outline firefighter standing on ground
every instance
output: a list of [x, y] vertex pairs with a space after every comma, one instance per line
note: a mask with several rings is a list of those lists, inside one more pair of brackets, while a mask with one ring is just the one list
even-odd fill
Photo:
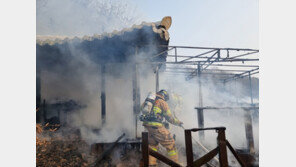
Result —
[[[170, 100], [169, 99], [169, 96], [167, 92], [168, 91], [162, 90], [158, 92], [157, 92], [153, 107], [150, 113], [144, 113], [143, 125], [148, 131], [149, 135], [149, 140], [148, 138], [149, 146], [153, 151], [158, 151], [159, 144], [166, 148], [168, 155], [168, 157], [172, 160], [176, 162], [178, 162], [178, 153], [175, 146], [175, 141], [173, 137], [166, 127], [164, 126], [163, 119], [164, 118], [170, 123], [178, 126], [182, 126], [183, 123], [173, 116], [168, 105], [166, 101]], [[155, 166], [157, 165], [156, 158], [149, 156], [149, 165], [151, 166]], [[144, 103], [142, 106], [143, 107]]]

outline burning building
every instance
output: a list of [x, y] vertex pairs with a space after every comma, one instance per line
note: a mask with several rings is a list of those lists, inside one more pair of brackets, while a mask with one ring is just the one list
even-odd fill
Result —
[[[168, 50], [169, 38], [168, 30], [171, 24], [171, 17], [163, 17], [162, 22], [144, 23], [129, 28], [107, 34], [79, 37], [43, 36], [37, 36], [37, 81], [37, 89], [36, 102], [38, 111], [37, 114], [37, 122], [47, 126], [61, 125], [63, 127], [74, 127], [80, 130], [78, 134], [87, 138], [83, 138], [91, 142], [112, 142], [119, 132], [125, 132], [129, 138], [135, 139], [137, 135], [137, 119], [135, 119], [140, 110], [140, 104], [141, 92], [145, 92], [155, 90], [154, 85], [147, 84], [145, 78], [154, 76], [154, 73], [158, 73], [158, 69], [164, 69], [166, 65], [154, 64], [150, 62], [165, 62], [167, 53], [163, 51]], [[92, 136], [105, 132], [100, 132], [103, 126], [110, 133], [108, 127], [116, 131], [110, 135], [101, 135], [104, 139], [100, 139]], [[143, 82], [148, 88], [144, 87], [140, 88], [139, 82]]]
[[[123, 76], [125, 82], [131, 82], [132, 90], [124, 90], [127, 92], [133, 92], [130, 101], [134, 103], [133, 112], [139, 112], [139, 99], [140, 95], [139, 93], [138, 74], [139, 70], [136, 64], [148, 62], [162, 62], [166, 61], [166, 53], [156, 55], [167, 49], [169, 41], [169, 35], [168, 30], [172, 21], [170, 17], [165, 17], [162, 22], [150, 23], [143, 23], [121, 31], [115, 31], [109, 34], [69, 38], [67, 37], [43, 36], [37, 36], [37, 99], [36, 97], [37, 108], [42, 107], [43, 100], [48, 111], [41, 109], [37, 116], [37, 122], [43, 122], [49, 119], [48, 117], [58, 117], [58, 121], [65, 122], [67, 119], [64, 113], [68, 113], [72, 110], [77, 110], [90, 107], [89, 100], [87, 96], [92, 93], [92, 98], [96, 98], [97, 101], [91, 104], [96, 113], [101, 113], [103, 123], [108, 110], [108, 99], [113, 99], [112, 95], [106, 95], [106, 81], [106, 77], [119, 76]], [[156, 65], [146, 66], [146, 73], [155, 71]], [[55, 109], [60, 112], [54, 114], [48, 110]], [[86, 82], [96, 85], [94, 87]], [[99, 118], [99, 114], [95, 117]]]
[[[230, 56], [232, 51], [249, 51], [256, 54], [259, 51], [248, 49], [225, 48], [186, 47], [184, 48], [202, 49], [210, 50], [206, 52], [201, 52], [194, 56], [177, 56], [177, 46], [169, 46], [169, 35], [168, 30], [171, 24], [171, 17], [164, 17], [161, 22], [149, 23], [143, 23], [121, 31], [117, 31], [107, 34], [79, 37], [43, 36], [37, 36], [37, 89], [36, 102], [38, 111], [37, 114], [37, 122], [47, 126], [56, 124], [63, 127], [74, 127], [74, 133], [92, 145], [92, 152], [100, 153], [96, 161], [103, 159], [103, 156], [109, 154], [111, 149], [115, 148], [114, 141], [119, 142], [122, 136], [126, 136], [126, 141], [120, 145], [127, 153], [132, 147], [139, 151], [140, 139], [140, 133], [143, 129], [137, 120], [137, 116], [140, 111], [140, 102], [144, 99], [148, 92], [158, 90], [158, 71], [166, 70], [166, 64], [180, 66], [184, 63], [191, 68], [177, 67], [173, 67], [174, 72], [189, 72], [189, 78], [198, 75], [199, 97], [192, 89], [184, 90], [184, 87], [180, 87], [181, 91], [187, 93], [187, 105], [191, 108], [190, 113], [196, 103], [193, 97], [198, 98], [200, 106], [198, 109], [198, 126], [203, 128], [203, 118], [201, 122], [200, 120], [203, 110], [208, 108], [202, 106], [201, 82], [200, 81], [202, 70], [206, 70], [209, 66], [216, 62], [253, 61], [250, 59], [237, 59], [240, 55]], [[175, 48], [175, 58], [174, 62], [167, 62], [168, 51]], [[208, 71], [203, 71], [203, 80], [206, 74], [212, 74], [209, 68]], [[200, 57], [211, 53], [211, 57]], [[198, 65], [198, 69], [193, 69], [191, 65], [195, 66]], [[240, 76], [239, 74], [231, 74], [235, 77]], [[134, 155], [131, 156], [137, 157], [137, 164], [140, 158]], [[223, 57], [223, 51], [228, 55]], [[187, 114], [185, 120], [192, 114]], [[251, 75], [252, 70], [247, 72]], [[192, 126], [194, 121], [190, 120]], [[250, 129], [250, 125], [245, 127]], [[192, 60], [197, 58], [201, 60]]]

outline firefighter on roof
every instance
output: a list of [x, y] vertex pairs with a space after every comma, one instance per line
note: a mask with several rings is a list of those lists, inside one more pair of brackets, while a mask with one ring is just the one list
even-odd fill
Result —
[[[164, 124], [164, 119], [173, 125], [182, 126], [183, 123], [173, 116], [167, 103], [169, 99], [169, 95], [166, 90], [162, 90], [156, 93], [155, 99], [153, 99], [153, 95], [149, 94], [145, 101], [141, 107], [142, 112], [143, 114], [140, 118], [141, 121], [143, 121], [143, 126], [148, 130], [149, 136], [149, 146], [153, 151], [158, 151], [159, 144], [166, 148], [168, 156], [172, 161], [178, 162], [178, 153], [175, 146], [175, 141], [173, 137]], [[157, 166], [156, 158], [149, 156], [149, 166]]]

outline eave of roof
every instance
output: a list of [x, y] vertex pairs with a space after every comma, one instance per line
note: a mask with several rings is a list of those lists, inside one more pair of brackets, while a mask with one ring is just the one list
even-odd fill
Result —
[[113, 32], [109, 33], [105, 33], [98, 35], [99, 34], [95, 34], [92, 36], [86, 36], [80, 37], [74, 36], [62, 36], [44, 35], [37, 35], [36, 38], [36, 43], [39, 45], [44, 45], [48, 44], [49, 45], [60, 44], [74, 40], [77, 41], [84, 41], [86, 40], [91, 41], [95, 39], [111, 38], [115, 36], [119, 36], [127, 32], [130, 32], [136, 29], [141, 29], [145, 26], [151, 26], [153, 31], [156, 33], [158, 33], [157, 29], [156, 27], [161, 23], [159, 22], [143, 22], [139, 25], [133, 25], [133, 26], [129, 28], [125, 28], [120, 31], [114, 30]]

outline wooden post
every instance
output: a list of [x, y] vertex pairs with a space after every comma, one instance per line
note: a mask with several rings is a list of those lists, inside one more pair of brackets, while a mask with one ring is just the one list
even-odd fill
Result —
[[185, 130], [185, 142], [186, 150], [187, 166], [189, 167], [193, 167], [193, 154], [192, 141], [191, 130]]
[[106, 77], [105, 79], [106, 75], [106, 66], [103, 64], [101, 64], [101, 115], [102, 125], [104, 125], [106, 121], [106, 90], [105, 81]]
[[42, 123], [43, 115], [43, 111], [41, 109], [41, 73], [40, 68], [37, 64], [36, 71], [36, 109], [39, 109], [36, 114], [36, 122], [38, 123]]
[[47, 100], [43, 99], [42, 112], [43, 112], [42, 116], [42, 120], [43, 124], [47, 119], [47, 115], [46, 106], [46, 101]]
[[142, 143], [141, 147], [142, 151], [142, 157], [143, 163], [144, 165], [142, 166], [147, 167], [149, 166], [149, 154], [148, 139], [148, 132], [142, 132]]
[[228, 167], [227, 151], [226, 143], [225, 130], [226, 129], [219, 129], [218, 132], [218, 136], [217, 141], [218, 139], [219, 153], [219, 159], [220, 167]]
[[137, 117], [140, 112], [140, 95], [139, 80], [139, 76], [137, 60], [137, 46], [135, 49], [135, 61], [132, 66], [133, 67], [132, 72], [133, 72], [132, 77], [133, 95], [133, 112], [135, 123], [135, 138], [137, 138], [137, 129], [138, 119]]
[[226, 144], [231, 152], [232, 152], [235, 157], [242, 167], [246, 167], [247, 166], [243, 160], [236, 152], [229, 142], [226, 140]]

